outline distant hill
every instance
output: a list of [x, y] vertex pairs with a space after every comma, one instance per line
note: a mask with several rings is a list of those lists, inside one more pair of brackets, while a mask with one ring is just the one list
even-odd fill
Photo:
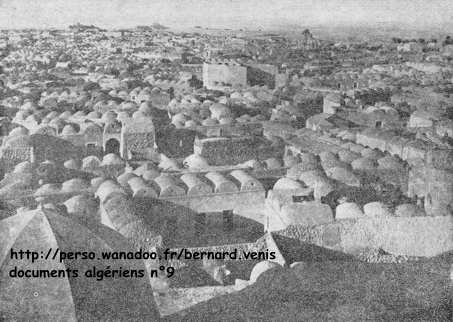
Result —
[[154, 23], [150, 26], [152, 26], [152, 28], [157, 29], [167, 29], [169, 28], [165, 26], [158, 23]]
[[169, 28], [165, 26], [158, 23], [154, 23], [150, 25], [140, 25], [136, 27], [137, 29], [142, 30], [164, 30], [169, 29]]

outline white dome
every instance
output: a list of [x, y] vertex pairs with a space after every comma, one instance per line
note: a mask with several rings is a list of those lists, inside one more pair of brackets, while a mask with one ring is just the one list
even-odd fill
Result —
[[29, 131], [26, 128], [19, 126], [10, 131], [9, 135], [7, 136], [11, 137], [15, 136], [28, 135]]
[[339, 219], [358, 218], [363, 217], [364, 215], [360, 208], [356, 203], [350, 202], [344, 202], [346, 203], [339, 204], [336, 208], [335, 215], [335, 219]]
[[124, 163], [124, 160], [116, 154], [112, 153], [108, 154], [107, 154], [103, 157], [102, 164], [103, 165], [120, 165]]
[[208, 168], [209, 166], [208, 162], [201, 156], [197, 154], [192, 154], [184, 159], [183, 163], [184, 165], [185, 166], [190, 169], [201, 169]]
[[283, 177], [284, 178], [280, 178], [275, 184], [274, 183], [273, 190], [300, 190], [304, 189], [304, 188], [303, 184], [295, 180], [289, 178]]
[[17, 164], [14, 169], [13, 173], [26, 173], [24, 172], [31, 173], [33, 169], [33, 168], [32, 164], [28, 161], [24, 161], [22, 162]]
[[392, 215], [388, 207], [382, 203], [380, 202], [370, 202], [372, 203], [365, 204], [364, 207], [364, 211], [365, 215], [373, 217], [388, 217]]
[[269, 261], [263, 261], [258, 263], [254, 266], [250, 275], [250, 283], [255, 283], [260, 275], [269, 270], [278, 267], [282, 267], [277, 263]]

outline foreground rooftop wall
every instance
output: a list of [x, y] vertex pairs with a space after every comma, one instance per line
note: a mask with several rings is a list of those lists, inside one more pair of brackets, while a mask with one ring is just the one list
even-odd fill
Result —
[[342, 251], [348, 253], [353, 253], [368, 248], [380, 248], [395, 255], [418, 256], [431, 257], [453, 249], [453, 218], [449, 216], [441, 216], [433, 217], [423, 216], [421, 217], [401, 217], [367, 218], [340, 220], [335, 222], [322, 225], [312, 226], [291, 225], [283, 230], [275, 231], [276, 234], [325, 247]]

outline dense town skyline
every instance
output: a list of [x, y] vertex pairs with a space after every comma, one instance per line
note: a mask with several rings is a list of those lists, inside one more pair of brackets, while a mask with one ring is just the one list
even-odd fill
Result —
[[427, 1], [389, 0], [376, 1], [368, 0], [363, 1], [353, 0], [342, 1], [330, 0], [313, 1], [309, 0], [299, 1], [285, 0], [276, 2], [268, 0], [261, 1], [255, 0], [240, 1], [234, 0], [227, 1], [185, 0], [174, 1], [154, 0], [99, 0], [91, 1], [47, 0], [38, 2], [29, 0], [1, 0], [0, 5], [0, 28], [37, 28], [64, 27], [73, 23], [95, 24], [107, 28], [130, 27], [142, 24], [160, 23], [174, 27], [192, 27], [196, 25], [214, 28], [247, 28], [254, 29], [280, 27], [287, 25], [314, 26], [339, 26], [348, 27], [357, 25], [364, 26], [398, 26], [411, 29], [451, 28], [453, 24], [453, 2], [444, 0]]
[[446, 1], [370, 0], [273, 0], [136, 0], [73, 0], [0, 0], [0, 321], [321, 321], [450, 321], [453, 313], [453, 55], [452, 7]]

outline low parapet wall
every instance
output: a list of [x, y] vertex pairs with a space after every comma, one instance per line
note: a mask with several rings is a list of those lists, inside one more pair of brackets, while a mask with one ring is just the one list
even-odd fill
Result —
[[[283, 266], [287, 263], [285, 259], [273, 238], [271, 233], [266, 233], [263, 237], [259, 238], [256, 242], [248, 243], [234, 244], [220, 245], [205, 247], [196, 247], [186, 248], [187, 251], [192, 252], [196, 251], [197, 252], [229, 252], [238, 251], [240, 257], [243, 252], [274, 252], [275, 259], [269, 259]], [[183, 258], [179, 259], [166, 260], [166, 264], [178, 268], [183, 267], [185, 262], [188, 261]], [[169, 250], [178, 254], [181, 252], [181, 248], [174, 248]], [[161, 252], [164, 250], [162, 248], [158, 250]], [[229, 260], [229, 258], [225, 258], [225, 260]], [[242, 260], [248, 260], [243, 258], [242, 258]]]
[[315, 244], [319, 246], [342, 251], [348, 253], [353, 253], [368, 248], [380, 248], [395, 255], [418, 256], [431, 257], [453, 249], [453, 218], [449, 216], [440, 216], [432, 217], [424, 216], [422, 217], [401, 217], [367, 218], [339, 220], [328, 224], [313, 226], [292, 225], [283, 230], [273, 232], [276, 234]]
[[225, 210], [232, 210], [237, 214], [242, 215], [243, 213], [250, 214], [253, 219], [260, 221], [259, 216], [264, 207], [265, 197], [265, 191], [261, 191], [250, 191], [231, 193], [210, 194], [198, 196], [188, 196], [168, 198], [161, 198], [163, 199], [188, 208], [198, 212], [217, 212]]

